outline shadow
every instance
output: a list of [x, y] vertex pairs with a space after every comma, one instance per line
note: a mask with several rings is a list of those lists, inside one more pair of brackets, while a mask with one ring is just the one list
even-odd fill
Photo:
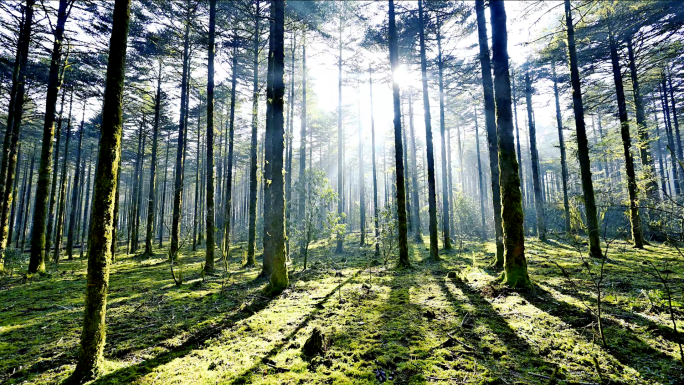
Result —
[[[637, 313], [621, 314], [625, 310], [616, 305], [603, 302], [602, 305], [603, 312], [618, 318], [624, 319], [631, 324], [644, 327], [652, 334], [660, 337], [674, 343], [678, 342], [678, 336], [672, 327], [655, 322]], [[592, 303], [596, 301], [588, 295], [572, 291], [559, 285], [544, 283], [544, 285], [552, 288], [562, 294], [579, 299], [585, 303]], [[610, 319], [604, 318], [602, 323], [605, 325], [620, 328], [624, 328], [616, 322]]]
[[256, 300], [235, 313], [227, 315], [218, 322], [212, 324], [196, 332], [181, 344], [151, 359], [141, 362], [138, 364], [119, 369], [95, 380], [92, 384], [131, 383], [151, 372], [157, 367], [165, 364], [176, 358], [185, 356], [211, 338], [215, 337], [223, 330], [231, 327], [236, 323], [264, 309], [275, 298], [256, 297]]
[[229, 383], [234, 384], [244, 384], [249, 383], [251, 373], [261, 365], [266, 363], [271, 358], [278, 354], [285, 346], [291, 342], [298, 332], [305, 328], [321, 311], [324, 307], [323, 305], [339, 290], [358, 276], [361, 270], [357, 270], [356, 272], [344, 281], [340, 283], [314, 305], [314, 309], [289, 333], [279, 342], [275, 344], [275, 346], [259, 359], [258, 359], [254, 365], [240, 374]]
[[[660, 373], [674, 380], [681, 379], [681, 365], [672, 357], [650, 346], [640, 339], [627, 331], [616, 323], [603, 317], [604, 329], [608, 346], [603, 348], [622, 364], [630, 367], [639, 372], [644, 379], [658, 381], [659, 379], [654, 376], [654, 372]], [[521, 294], [530, 304], [547, 313], [562, 320], [573, 328], [578, 329], [596, 320], [586, 310], [574, 305], [557, 299], [548, 291], [535, 283], [534, 289]], [[586, 337], [579, 329], [578, 335]], [[642, 356], [649, 356], [648, 360], [644, 361]]]
[[[443, 276], [435, 276], [440, 289], [454, 310], [463, 315], [462, 320], [458, 327], [452, 334], [466, 340], [468, 344], [479, 351], [490, 368], [494, 368], [498, 376], [515, 381], [521, 380], [510, 374], [510, 364], [506, 361], [512, 361], [515, 366], [515, 371], [522, 372], [532, 371], [550, 373], [558, 366], [554, 363], [545, 361], [539, 356], [539, 352], [535, 352], [529, 342], [518, 335], [503, 316], [498, 313], [482, 295], [459, 278], [447, 278]], [[498, 337], [498, 341], [505, 346], [490, 345], [488, 341], [483, 341], [475, 331], [479, 324], [483, 324]], [[448, 286], [447, 281], [462, 292], [465, 300], [457, 298], [457, 294]], [[469, 303], [474, 307], [474, 311], [469, 311], [463, 303]]]

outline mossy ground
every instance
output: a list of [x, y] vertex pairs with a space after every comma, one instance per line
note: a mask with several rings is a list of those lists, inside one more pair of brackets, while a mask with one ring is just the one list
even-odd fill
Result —
[[[358, 248], [358, 237], [348, 236], [344, 255], [332, 254], [333, 245], [316, 245], [309, 257], [311, 268], [303, 272], [297, 259], [291, 262], [291, 287], [273, 299], [263, 293], [268, 281], [256, 279], [260, 268], [241, 268], [242, 249], [236, 249], [224, 275], [222, 262], [217, 262], [217, 274], [202, 276], [203, 251], [181, 255], [185, 283], [175, 286], [163, 250], [150, 259], [121, 255], [112, 267], [107, 317], [106, 374], [92, 383], [102, 384], [295, 383], [380, 383], [375, 373], [383, 369], [388, 383], [549, 383], [555, 371], [559, 383], [607, 383], [681, 383], [683, 377], [674, 331], [662, 297], [662, 286], [644, 272], [644, 258], [658, 265], [669, 259], [680, 258], [675, 249], [657, 244], [636, 251], [623, 242], [611, 251], [606, 269], [605, 328], [609, 348], [602, 347], [586, 305], [593, 307], [596, 300], [574, 247], [558, 241], [526, 241], [529, 270], [533, 290], [510, 290], [494, 283], [501, 272], [489, 269], [495, 245], [470, 242], [445, 255], [440, 262], [428, 262], [426, 245], [411, 244], [412, 269], [398, 270], [390, 266], [372, 266], [373, 247]], [[11, 384], [53, 384], [65, 379], [74, 368], [82, 318], [86, 261], [78, 260], [48, 265], [48, 274], [26, 278], [19, 275], [0, 277], [0, 382]], [[326, 354], [309, 360], [301, 356], [301, 347], [316, 326], [329, 337]], [[672, 280], [677, 317], [684, 320], [682, 308], [682, 278]], [[551, 261], [561, 264], [571, 273], [572, 285]], [[25, 261], [15, 261], [14, 270], [25, 269]]]

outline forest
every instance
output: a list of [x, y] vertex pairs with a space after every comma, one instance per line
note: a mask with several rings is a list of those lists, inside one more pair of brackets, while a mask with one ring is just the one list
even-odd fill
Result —
[[0, 384], [684, 384], [684, 144], [678, 121], [684, 117], [684, 1], [664, 0], [369, 0], [349, 1], [239, 0], [17, 0], [0, 2], [0, 233]]

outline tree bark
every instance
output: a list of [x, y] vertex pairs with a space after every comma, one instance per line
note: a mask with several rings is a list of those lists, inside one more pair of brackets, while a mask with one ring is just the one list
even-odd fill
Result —
[[389, 0], [389, 47], [392, 76], [393, 101], [394, 119], [395, 168], [396, 172], [396, 198], [398, 226], [399, 267], [410, 267], [410, 262], [408, 252], [407, 231], [405, 182], [403, 164], [402, 136], [400, 98], [400, 89], [396, 77], [396, 70], [399, 65], [397, 35], [395, 21], [394, 0]]
[[449, 204], [450, 200], [448, 179], [449, 179], [447, 164], [447, 154], [445, 122], [444, 101], [443, 68], [441, 38], [439, 17], [437, 16], [438, 20], [437, 33], [438, 57], [439, 83], [440, 122], [441, 152], [442, 176], [442, 188], [443, 234], [443, 246], [445, 250], [451, 249], [450, 231], [450, 215]]
[[114, 5], [113, 26], [110, 42], [110, 50], [104, 99], [102, 132], [94, 194], [93, 217], [99, 219], [93, 222], [89, 237], [88, 268], [83, 328], [77, 365], [70, 379], [72, 383], [82, 383], [95, 377], [102, 371], [103, 361], [103, 351], [105, 340], [105, 324], [106, 302], [109, 279], [109, 263], [111, 256], [112, 230], [114, 223], [115, 192], [117, 187], [123, 120], [122, 102], [124, 89], [126, 46], [130, 16], [130, 0], [116, 0]]
[[153, 130], [152, 156], [150, 166], [150, 175], [148, 201], [148, 206], [146, 230], [145, 245], [145, 249], [144, 254], [148, 256], [153, 256], [153, 244], [155, 216], [156, 182], [156, 171], [158, 147], [159, 128], [160, 118], [161, 90], [162, 68], [162, 63], [160, 60], [159, 65], [159, 76], [157, 80], [157, 89], [155, 99], [155, 112]]
[[175, 171], [174, 195], [171, 234], [171, 239], [169, 251], [169, 259], [175, 262], [179, 249], [181, 218], [181, 209], [183, 194], [183, 183], [185, 156], [185, 138], [187, 129], [186, 126], [186, 114], [185, 107], [188, 96], [189, 58], [190, 10], [188, 9], [188, 13], [185, 22], [182, 77], [181, 82], [181, 99], [180, 103], [181, 107], [179, 122]]
[[71, 124], [73, 100], [73, 88], [71, 91], [69, 114], [66, 131], [66, 137], [60, 181], [59, 198], [57, 208], [57, 215], [55, 221], [55, 250], [53, 254], [53, 260], [56, 264], [59, 262], [62, 237], [62, 228], [64, 220], [64, 213], [66, 202], [67, 178], [68, 170], [67, 166], [69, 153], [69, 148], [71, 128]]
[[[343, 153], [344, 149], [342, 123], [342, 30], [343, 28], [342, 19], [340, 16], [339, 25], [339, 40], [338, 73], [338, 88], [337, 135], [338, 147], [337, 182], [337, 190], [339, 198], [338, 203], [338, 216], [342, 218], [344, 210], [344, 182], [343, 178], [344, 160]], [[337, 237], [336, 253], [343, 253], [344, 232], [338, 230]], [[341, 222], [345, 222], [343, 218]]]
[[418, 0], [420, 25], [419, 33], [423, 98], [424, 114], [426, 134], [427, 161], [428, 165], [428, 183], [429, 221], [430, 243], [430, 258], [434, 260], [439, 260], [438, 241], [436, 197], [436, 189], [434, 163], [433, 139], [431, 123], [430, 103], [429, 100], [427, 78], [427, 66], [426, 62], [424, 29], [423, 0]]
[[422, 243], [420, 211], [420, 203], [418, 187], [417, 162], [416, 158], [418, 153], [417, 151], [414, 132], [413, 109], [412, 92], [408, 92], [409, 106], [409, 122], [411, 146], [413, 156], [411, 159], [411, 181], [412, 185], [411, 192], [411, 198], [412, 202], [411, 206], [413, 210], [412, 221], [414, 237], [414, 242]]
[[484, 103], [485, 123], [487, 135], [487, 140], [489, 153], [492, 196], [497, 254], [496, 252], [495, 266], [499, 268], [504, 267], [504, 245], [502, 221], [501, 195], [499, 161], [499, 151], [497, 145], [497, 130], [495, 114], [495, 106], [492, 76], [491, 77], [492, 70], [489, 53], [484, 5], [484, 0], [476, 0], [475, 5], [478, 29], [479, 55], [481, 68], [484, 99]]
[[28, 271], [32, 273], [45, 271], [46, 243], [46, 223], [52, 168], [53, 138], [55, 134], [55, 119], [57, 99], [62, 82], [60, 76], [61, 57], [65, 25], [68, 15], [67, 9], [70, 0], [60, 0], [59, 4], [56, 27], [53, 32], [54, 40], [48, 79], [48, 87], [46, 97], [46, 102], [40, 160], [33, 217], [33, 227], [31, 241], [31, 252]]
[[373, 88], [372, 67], [369, 63], [369, 78], [370, 100], [371, 128], [371, 132], [372, 150], [371, 148], [372, 164], [373, 190], [374, 224], [374, 233], [375, 255], [376, 257], [380, 255], [379, 236], [380, 236], [379, 229], [379, 218], [378, 195], [376, 160], [375, 125], [373, 103]]
[[625, 167], [627, 176], [630, 212], [630, 218], [632, 237], [635, 248], [643, 248], [644, 242], [638, 205], [637, 187], [637, 183], [633, 157], [631, 153], [631, 141], [625, 94], [617, 49], [617, 43], [613, 35], [612, 30], [609, 33], [609, 41], [611, 60], [613, 72], [613, 77], [615, 85], [622, 139], [625, 161]]
[[511, 93], [507, 45], [506, 15], [503, 0], [491, 0], [490, 5], [492, 32], [492, 60], [494, 75], [494, 83], [496, 106], [499, 161], [502, 209], [502, 216], [505, 251], [504, 273], [501, 279], [508, 285], [514, 287], [527, 287], [531, 285], [527, 270], [527, 266], [524, 249], [524, 236], [522, 204], [522, 199], [513, 132], [513, 115], [511, 109]]
[[[9, 219], [9, 212], [12, 202], [12, 187], [15, 176], [14, 172], [17, 158], [19, 135], [22, 121], [24, 100], [26, 89], [26, 78], [28, 62], [28, 54], [33, 21], [33, 16], [35, 0], [27, 0], [18, 48], [18, 58], [20, 62], [16, 84], [17, 88], [14, 103], [10, 103], [11, 110], [8, 115], [8, 125], [9, 142], [5, 139], [2, 164], [0, 164], [0, 195], [3, 199], [0, 203], [0, 270], [4, 269], [4, 256], [7, 244]], [[12, 129], [11, 134], [9, 130], [10, 125]]]
[[271, 263], [271, 271], [269, 289], [272, 294], [279, 293], [287, 287], [289, 282], [286, 264], [285, 243], [285, 210], [283, 164], [284, 136], [284, 84], [283, 80], [284, 70], [284, 15], [285, 1], [279, 0], [273, 3], [271, 16], [274, 21], [273, 56], [273, 94], [272, 111], [273, 115], [272, 140], [272, 179], [269, 191], [271, 195], [271, 207], [267, 214], [269, 222]]
[[563, 129], [560, 105], [555, 63], [554, 61], [552, 64], [552, 69], [556, 114], [556, 118], [558, 131], [561, 160], [561, 174], [563, 193], [563, 200], [565, 215], [565, 229], [567, 233], [571, 232], [568, 186], [567, 188], [568, 172], [566, 156], [566, 150]]
[[599, 235], [599, 230], [596, 206], [591, 172], [591, 168], [584, 116], [584, 111], [578, 65], [570, 0], [565, 0], [564, 2], [567, 33], [569, 64], [570, 68], [576, 131], [580, 169], [587, 220], [587, 227], [589, 232], [590, 254], [595, 257], [600, 258], [602, 257]]
[[258, 61], [259, 39], [260, 22], [259, 21], [260, 5], [257, 0], [256, 5], [253, 48], [253, 99], [252, 112], [251, 133], [250, 156], [249, 212], [248, 227], [248, 251], [246, 264], [252, 266], [256, 265], [255, 253], [256, 243], [257, 180], [258, 161], [257, 156], [258, 122], [258, 105], [259, 101], [258, 76]]
[[[76, 163], [74, 180], [72, 190], [69, 225], [67, 235], [67, 255], [69, 260], [73, 260], [73, 250], [75, 238], [77, 235], [75, 232], [75, 224], [77, 216], [77, 208], [79, 201], [79, 184], [81, 176], [81, 170], [80, 163], [81, 165], [82, 145], [84, 121], [84, 115], [81, 121], [79, 132], [79, 139], [77, 151]], [[85, 105], [84, 107], [84, 113], [85, 111]]]
[[485, 201], [484, 196], [483, 171], [482, 173], [480, 152], [479, 135], [479, 129], [478, 120], [477, 107], [475, 107], [475, 128], [476, 148], [476, 152], [478, 168], [478, 184], [480, 196], [481, 225], [481, 239], [484, 241], [486, 238], [485, 214], [484, 201]]
[[231, 101], [230, 114], [229, 133], [228, 164], [226, 172], [227, 181], [226, 182], [226, 195], [224, 207], [225, 211], [224, 234], [224, 255], [226, 258], [229, 254], [230, 248], [230, 242], [232, 211], [232, 183], [233, 171], [234, 131], [234, 126], [235, 106], [236, 94], [237, 70], [237, 45], [235, 44], [233, 48], [231, 83]]
[[529, 73], [525, 73], [525, 85], [526, 103], [528, 116], [529, 132], [532, 173], [533, 175], [533, 186], [535, 199], [536, 219], [536, 223], [537, 235], [540, 240], [546, 241], [546, 228], [544, 210], [543, 204], [544, 200], [542, 194], [542, 181], [540, 180], [539, 159], [536, 140], [536, 131], [535, 122], [533, 117], [532, 96], [532, 87]]

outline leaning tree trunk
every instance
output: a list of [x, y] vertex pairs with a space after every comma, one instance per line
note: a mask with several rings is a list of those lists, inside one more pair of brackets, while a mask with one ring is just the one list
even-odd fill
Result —
[[284, 84], [283, 80], [284, 68], [284, 13], [285, 1], [275, 1], [271, 9], [271, 15], [274, 21], [273, 56], [273, 94], [272, 111], [273, 117], [271, 138], [272, 142], [272, 164], [271, 175], [272, 179], [269, 191], [271, 195], [270, 211], [266, 213], [269, 224], [269, 247], [271, 255], [271, 271], [269, 289], [272, 294], [279, 293], [287, 287], [289, 282], [286, 264], [285, 243], [285, 210], [283, 164], [284, 136], [284, 122], [283, 118], [284, 98]]
[[602, 257], [600, 244], [597, 211], [595, 200], [593, 184], [591, 176], [591, 168], [584, 116], [584, 108], [582, 99], [581, 84], [578, 67], [578, 62], [575, 41], [570, 0], [564, 0], [567, 33], [569, 64], [570, 68], [573, 99], [573, 106], [575, 118], [578, 154], [586, 214], [587, 221], [587, 225], [589, 232], [590, 254], [595, 257]]
[[565, 141], [564, 138], [559, 96], [558, 86], [556, 73], [555, 60], [552, 64], [552, 70], [556, 113], [556, 117], [559, 139], [559, 144], [561, 159], [561, 174], [563, 193], [563, 200], [565, 215], [565, 224], [566, 232], [570, 233], [571, 229], [568, 190], [567, 186], [568, 176]]
[[80, 165], [81, 163], [82, 145], [84, 121], [84, 115], [81, 121], [79, 132], [79, 140], [78, 144], [74, 180], [72, 190], [71, 205], [70, 210], [70, 216], [67, 234], [67, 255], [69, 260], [73, 260], [73, 254], [74, 240], [76, 235], [75, 232], [75, 224], [77, 216], [77, 207], [79, 200], [79, 184], [81, 176], [81, 169]]
[[32, 273], [45, 271], [46, 241], [46, 228], [47, 214], [52, 168], [53, 138], [55, 134], [55, 123], [56, 105], [59, 91], [61, 87], [60, 69], [63, 38], [67, 16], [68, 0], [60, 0], [59, 4], [56, 27], [53, 33], [54, 37], [53, 47], [48, 78], [48, 83], [41, 149], [41, 154], [33, 215], [33, 221], [31, 241], [31, 252], [28, 271]]
[[[430, 243], [430, 258], [434, 260], [439, 260], [438, 243], [438, 229], [436, 201], [436, 189], [434, 163], [433, 137], [432, 135], [430, 105], [428, 92], [427, 75], [427, 69], [425, 49], [423, 4], [423, 0], [418, 0], [419, 9], [420, 27], [419, 32], [421, 64], [423, 99], [426, 136], [427, 159], [428, 167], [428, 183], [429, 221]], [[399, 123], [399, 129], [401, 129], [400, 122]]]
[[633, 157], [631, 153], [631, 139], [629, 129], [629, 124], [622, 76], [617, 49], [617, 44], [611, 31], [609, 34], [609, 41], [611, 60], [616, 93], [623, 146], [629, 198], [630, 218], [632, 237], [635, 248], [643, 248], [644, 242], [638, 205], [637, 188], [637, 183]]
[[540, 178], [539, 161], [536, 139], [536, 132], [535, 121], [533, 117], [532, 96], [532, 87], [529, 73], [525, 73], [525, 92], [528, 117], [529, 131], [530, 147], [534, 194], [535, 198], [536, 222], [537, 236], [542, 241], [546, 240], [546, 228], [543, 203], [542, 190], [542, 186]]
[[396, 70], [399, 65], [397, 35], [395, 21], [394, 0], [389, 0], [389, 41], [390, 61], [392, 73], [393, 104], [394, 116], [394, 130], [396, 185], [396, 198], [398, 226], [399, 267], [410, 267], [410, 262], [408, 253], [407, 230], [405, 182], [403, 164], [402, 134], [400, 100], [400, 90], [398, 82], [396, 78]]
[[500, 268], [504, 266], [504, 253], [501, 200], [499, 160], [498, 156], [497, 137], [497, 129], [495, 117], [495, 107], [494, 94], [491, 75], [492, 71], [489, 53], [484, 6], [484, 0], [477, 0], [475, 3], [478, 29], [479, 49], [479, 55], [481, 68], [484, 100], [485, 121], [489, 153], [491, 182], [497, 254], [496, 255], [495, 266]]
[[[28, 62], [28, 55], [33, 19], [33, 7], [36, 0], [27, 0], [18, 50], [20, 62], [16, 84], [17, 88], [14, 103], [10, 103], [11, 110], [8, 115], [8, 124], [9, 142], [5, 139], [2, 163], [0, 167], [0, 196], [2, 200], [0, 204], [0, 270], [4, 269], [4, 256], [7, 244], [9, 219], [9, 212], [12, 202], [12, 187], [16, 175], [14, 174], [17, 157], [19, 134], [22, 121], [24, 100], [26, 90], [25, 86]], [[9, 126], [13, 127], [10, 134]]]
[[161, 88], [162, 68], [162, 63], [160, 60], [159, 65], [159, 76], [157, 80], [157, 90], [155, 98], [155, 113], [153, 131], [152, 155], [150, 166], [150, 175], [148, 201], [148, 206], [144, 255], [151, 256], [153, 255], [153, 246], [152, 248], [154, 233], [155, 211], [156, 185], [156, 168], [158, 148], [159, 125], [160, 119]]
[[171, 233], [171, 239], [169, 251], [169, 259], [175, 262], [179, 249], [181, 218], [181, 210], [183, 191], [183, 182], [185, 154], [186, 114], [185, 107], [188, 96], [188, 92], [187, 88], [189, 71], [189, 50], [190, 14], [188, 10], [185, 28], [183, 62], [181, 85], [181, 99], [180, 104], [181, 108], [179, 122], [175, 171], [174, 194]]
[[647, 178], [646, 189], [647, 195], [652, 201], [659, 201], [657, 178], [655, 170], [654, 160], [651, 155], [651, 147], [646, 118], [645, 107], [639, 82], [631, 35], [627, 40], [628, 55], [630, 72], [633, 89], [634, 101], [636, 114], [637, 132], [639, 143], [639, 150], [642, 165]]
[[511, 109], [511, 93], [507, 45], [506, 15], [503, 0], [492, 1], [490, 5], [492, 32], [492, 58], [496, 106], [500, 177], [502, 205], [502, 216], [505, 252], [504, 274], [501, 279], [508, 285], [514, 287], [527, 287], [531, 285], [527, 270], [527, 264], [524, 251], [524, 220], [522, 208], [522, 199], [513, 132], [513, 115]]
[[104, 358], [106, 301], [109, 284], [109, 266], [111, 255], [112, 229], [115, 224], [113, 214], [115, 204], [123, 122], [122, 102], [124, 90], [126, 49], [130, 14], [130, 0], [116, 0], [114, 6], [112, 34], [110, 40], [110, 50], [104, 98], [103, 119], [94, 195], [93, 216], [96, 220], [92, 222], [88, 245], [88, 267], [83, 328], [77, 364], [71, 379], [74, 383], [80, 383], [92, 379], [103, 371]]
[[259, 16], [259, 2], [256, 2], [256, 15], [254, 20], [255, 24], [253, 47], [253, 96], [250, 151], [250, 172], [249, 195], [248, 244], [248, 251], [246, 264], [252, 266], [256, 265], [255, 253], [256, 243], [257, 189], [257, 150], [258, 128], [258, 105], [259, 101], [258, 66], [259, 34], [260, 27]]

